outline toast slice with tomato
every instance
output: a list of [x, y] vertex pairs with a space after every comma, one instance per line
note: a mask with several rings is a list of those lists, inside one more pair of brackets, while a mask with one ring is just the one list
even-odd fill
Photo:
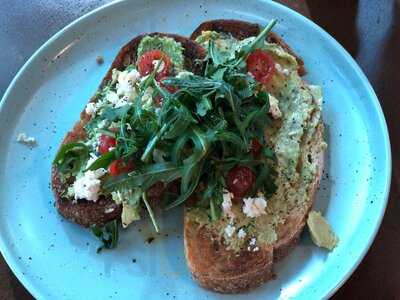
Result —
[[[89, 201], [81, 198], [75, 199], [68, 190], [76, 179], [76, 176], [69, 176], [66, 179], [60, 171], [60, 167], [56, 158], [52, 168], [51, 183], [55, 198], [55, 205], [58, 211], [62, 216], [71, 221], [86, 227], [94, 225], [103, 225], [108, 222], [121, 219], [122, 205], [114, 201], [109, 197], [101, 195], [94, 201]], [[143, 38], [148, 37], [152, 37], [171, 38], [182, 46], [183, 50], [183, 69], [198, 74], [202, 71], [202, 66], [199, 62], [204, 56], [204, 49], [192, 40], [178, 35], [161, 33], [156, 32], [149, 34], [137, 36], [129, 42], [119, 51], [112, 64], [101, 83], [98, 89], [98, 93], [89, 100], [94, 105], [98, 102], [101, 91], [108, 84], [115, 79], [113, 75], [114, 70], [124, 70], [128, 65], [136, 64], [141, 57], [137, 57], [138, 47]], [[79, 145], [84, 144], [87, 138], [87, 127], [92, 118], [87, 109], [81, 112], [80, 118], [74, 126], [67, 134], [63, 140], [60, 149], [64, 154], [69, 150], [62, 146], [76, 144], [75, 150], [79, 155]], [[116, 143], [105, 136], [100, 143], [98, 150], [104, 153]], [[110, 166], [110, 172], [117, 174], [129, 166], [114, 162]], [[161, 189], [154, 188], [153, 197], [157, 197]], [[152, 61], [143, 63], [144, 67], [152, 68]], [[63, 166], [70, 169], [73, 162], [72, 160], [69, 166], [67, 161]], [[101, 150], [102, 146], [107, 148], [105, 152]], [[151, 192], [149, 192], [149, 198], [152, 198]], [[80, 156], [74, 158], [75, 162]], [[57, 156], [60, 157], [60, 150]]]
[[[231, 35], [238, 40], [242, 40], [251, 37], [255, 37], [260, 33], [261, 27], [257, 24], [239, 20], [227, 19], [218, 19], [201, 23], [193, 32], [190, 37], [193, 41], [204, 31], [210, 31], [221, 32], [226, 33]], [[306, 70], [302, 58], [296, 54], [286, 42], [277, 34], [273, 32], [270, 32], [267, 38], [268, 42], [273, 43], [280, 45], [283, 49], [296, 58], [298, 65], [298, 72], [300, 76], [306, 75]]]
[[[224, 217], [217, 221], [211, 220], [206, 212], [197, 208], [195, 203], [186, 204], [184, 218], [184, 245], [187, 264], [195, 280], [203, 287], [220, 293], [240, 293], [256, 287], [269, 280], [274, 278], [273, 266], [278, 261], [287, 256], [298, 243], [306, 222], [308, 214], [314, 202], [324, 165], [324, 151], [326, 145], [323, 139], [323, 125], [321, 112], [316, 109], [310, 111], [307, 119], [314, 128], [305, 129], [298, 144], [300, 152], [295, 165], [292, 179], [285, 180], [286, 169], [278, 167], [282, 160], [279, 147], [274, 142], [279, 143], [279, 134], [285, 127], [290, 125], [290, 114], [285, 108], [289, 102], [281, 98], [280, 89], [275, 87], [274, 83], [281, 87], [288, 83], [288, 79], [275, 70], [273, 78], [264, 83], [264, 90], [270, 93], [270, 98], [278, 98], [287, 104], [281, 106], [282, 116], [273, 120], [271, 128], [265, 130], [265, 139], [277, 154], [277, 168], [276, 191], [266, 202], [266, 210], [262, 213], [265, 223], [262, 228], [256, 218], [250, 218], [245, 204], [246, 200], [241, 197], [232, 197], [231, 204]], [[236, 20], [216, 20], [203, 23], [190, 35], [193, 41], [206, 32], [223, 33], [240, 41], [258, 35], [260, 31], [259, 25]], [[307, 92], [309, 102], [321, 104], [321, 98], [299, 77], [305, 74], [304, 63], [277, 34], [272, 33], [268, 35], [267, 41], [272, 49], [283, 51], [293, 58], [292, 64], [293, 70], [289, 75], [298, 85], [296, 89]], [[266, 51], [262, 55], [254, 54], [259, 65], [247, 70], [257, 79], [257, 72], [264, 69], [269, 63], [262, 64], [263, 57], [284, 63], [275, 53]], [[235, 189], [229, 188], [230, 181], [227, 177], [229, 191], [234, 193], [249, 185], [249, 176], [241, 176], [246, 172], [242, 172], [232, 181]], [[300, 179], [307, 166], [312, 170], [305, 184]], [[216, 40], [214, 44], [225, 43]], [[248, 58], [247, 68], [251, 63]]]

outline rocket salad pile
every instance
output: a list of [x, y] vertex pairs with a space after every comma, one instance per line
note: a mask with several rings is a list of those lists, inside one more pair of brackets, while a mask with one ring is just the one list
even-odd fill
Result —
[[[202, 76], [195, 75], [183, 69], [182, 46], [171, 38], [145, 37], [139, 46], [136, 63], [128, 65], [125, 70], [114, 70], [112, 80], [101, 88], [93, 101], [86, 106], [86, 114], [91, 117], [85, 126], [86, 136], [84, 140], [62, 145], [53, 163], [69, 187], [66, 196], [73, 201], [97, 201], [101, 197], [110, 197], [123, 207], [121, 219], [123, 227], [140, 218], [140, 208], [146, 208], [157, 232], [159, 227], [152, 207], [158, 206], [168, 210], [181, 204], [190, 199], [208, 212], [210, 220], [218, 220], [221, 216], [223, 196], [228, 190], [236, 199], [261, 194], [267, 197], [274, 192], [274, 165], [276, 161], [274, 151], [269, 147], [264, 133], [265, 129], [271, 122], [270, 114], [273, 109], [269, 93], [262, 87], [269, 83], [276, 70], [273, 58], [263, 49], [266, 37], [275, 23], [275, 19], [256, 37], [242, 40], [233, 48], [220, 49], [211, 38], [207, 43], [207, 55], [203, 63], [205, 67]], [[103, 242], [105, 247], [114, 248], [118, 238], [118, 228], [116, 220], [102, 226], [94, 226], [93, 231]]]

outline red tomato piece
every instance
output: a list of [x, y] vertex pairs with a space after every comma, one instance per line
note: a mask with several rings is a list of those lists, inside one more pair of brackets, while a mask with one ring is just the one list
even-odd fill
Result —
[[228, 171], [227, 178], [227, 187], [229, 191], [233, 193], [235, 197], [242, 197], [251, 189], [255, 182], [255, 176], [253, 172], [250, 168], [243, 166], [237, 166]]
[[109, 171], [110, 175], [115, 176], [132, 171], [133, 171], [134, 167], [134, 164], [132, 160], [126, 161], [125, 161], [121, 159], [117, 159], [111, 163], [109, 167]]
[[262, 147], [262, 146], [258, 139], [257, 138], [253, 138], [255, 139], [252, 139], [250, 149], [253, 154], [256, 155], [260, 154]]
[[160, 80], [168, 76], [171, 68], [172, 63], [170, 58], [163, 52], [159, 50], [150, 50], [152, 51], [145, 52], [140, 58], [138, 62], [138, 67], [139, 73], [143, 76], [150, 74], [153, 71], [155, 67], [156, 66], [152, 63], [157, 60], [162, 60], [162, 62], [160, 66], [159, 65], [159, 69], [163, 63], [163, 67], [161, 71], [158, 70], [158, 72], [155, 79]]
[[268, 84], [272, 78], [276, 71], [275, 67], [275, 63], [273, 59], [267, 52], [260, 49], [257, 49], [249, 55], [246, 60], [247, 66], [247, 70], [252, 74], [255, 79], [263, 84]]
[[99, 143], [98, 150], [100, 153], [100, 154], [104, 154], [110, 151], [109, 149], [116, 146], [116, 139], [107, 135], [101, 135], [99, 139]]

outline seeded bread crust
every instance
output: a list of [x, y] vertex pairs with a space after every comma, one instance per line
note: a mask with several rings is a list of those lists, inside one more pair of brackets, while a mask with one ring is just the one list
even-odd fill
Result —
[[[71, 221], [86, 227], [93, 225], [101, 225], [109, 221], [120, 218], [122, 210], [121, 205], [117, 205], [112, 199], [105, 197], [100, 197], [97, 202], [89, 201], [83, 199], [74, 204], [71, 199], [65, 196], [68, 185], [60, 180], [60, 175], [57, 170], [53, 166], [51, 178], [51, 183], [55, 199], [55, 206], [60, 214]], [[137, 36], [129, 42], [120, 50], [101, 83], [100, 88], [107, 84], [111, 80], [113, 68], [120, 70], [130, 64], [136, 62], [137, 58], [136, 55], [138, 46], [143, 37], [148, 35], [155, 36], [170, 37], [181, 43], [184, 49], [183, 53], [184, 57], [184, 69], [200, 75], [202, 69], [202, 65], [200, 61], [205, 55], [204, 49], [192, 40], [178, 35], [155, 32], [150, 34]], [[67, 133], [62, 143], [63, 144], [81, 140], [87, 136], [84, 127], [91, 117], [83, 110], [80, 115], [80, 119], [74, 126], [72, 130]], [[92, 97], [89, 102], [95, 102], [96, 98]], [[71, 178], [68, 183], [72, 183], [75, 178]]]
[[[238, 253], [231, 250], [227, 250], [217, 237], [217, 233], [211, 231], [205, 227], [193, 222], [187, 217], [185, 208], [184, 221], [184, 242], [186, 261], [194, 279], [203, 287], [221, 293], [241, 293], [259, 286], [269, 280], [274, 278], [273, 267], [274, 263], [286, 257], [298, 243], [306, 222], [307, 216], [313, 205], [322, 174], [324, 163], [324, 149], [323, 132], [324, 128], [322, 120], [315, 133], [311, 150], [311, 156], [317, 167], [314, 179], [309, 188], [309, 197], [306, 208], [295, 209], [287, 218], [285, 222], [276, 228], [278, 239], [272, 245], [262, 246], [259, 251], [253, 252], [244, 250]], [[240, 40], [249, 37], [257, 35], [261, 30], [257, 24], [234, 20], [215, 20], [203, 23], [191, 34], [193, 40], [203, 32], [209, 30], [227, 33]], [[298, 73], [301, 77], [306, 73], [303, 62], [277, 34], [271, 33], [268, 37], [268, 41], [279, 44], [287, 51], [295, 57], [299, 65]]]

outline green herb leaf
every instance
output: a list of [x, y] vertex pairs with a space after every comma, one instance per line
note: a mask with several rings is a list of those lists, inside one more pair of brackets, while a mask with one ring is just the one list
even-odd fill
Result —
[[89, 148], [83, 143], [77, 142], [75, 143], [71, 143], [62, 145], [57, 154], [53, 162], [53, 163], [57, 168], [60, 173], [64, 174], [69, 173], [75, 175], [81, 170], [89, 157]]
[[116, 159], [115, 150], [113, 150], [104, 154], [94, 161], [87, 169], [88, 170], [96, 170], [100, 168], [104, 168], [107, 169], [110, 164]]
[[100, 252], [103, 248], [110, 249], [114, 248], [117, 246], [119, 235], [118, 228], [118, 224], [116, 220], [114, 220], [107, 223], [102, 226], [98, 225], [92, 225], [91, 228], [93, 234], [102, 242], [102, 246], [100, 246], [97, 250], [97, 252]]

